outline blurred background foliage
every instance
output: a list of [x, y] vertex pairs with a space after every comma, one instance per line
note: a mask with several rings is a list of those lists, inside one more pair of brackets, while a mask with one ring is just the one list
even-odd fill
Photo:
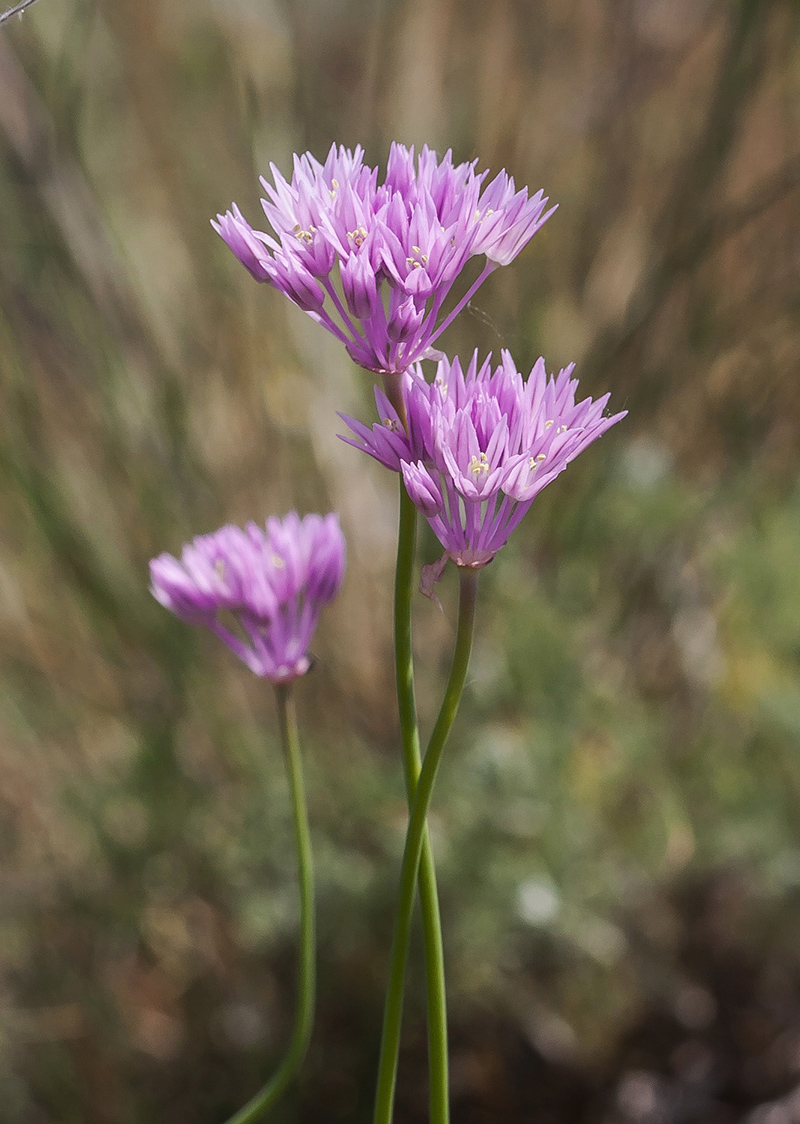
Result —
[[[485, 573], [473, 673], [436, 795], [432, 831], [439, 860], [452, 1006], [455, 1121], [734, 1121], [779, 1124], [800, 1120], [800, 480], [800, 318], [800, 7], [787, 0], [42, 0], [0, 31], [0, 653], [0, 1104], [8, 1124], [206, 1124], [221, 1120], [258, 1086], [285, 1041], [292, 1011], [296, 896], [286, 793], [270, 695], [218, 643], [172, 620], [147, 594], [147, 559], [217, 525], [297, 509], [341, 511], [351, 557], [345, 590], [319, 631], [316, 670], [300, 688], [320, 896], [320, 1018], [305, 1076], [275, 1120], [368, 1121], [393, 903], [405, 817], [392, 688], [390, 614], [397, 481], [336, 439], [338, 409], [370, 417], [370, 380], [321, 329], [243, 271], [208, 225], [234, 198], [258, 226], [258, 173], [290, 168], [291, 152], [364, 143], [369, 163], [383, 163], [391, 139], [444, 149], [547, 191], [561, 208], [515, 263], [493, 275], [444, 340], [448, 352], [510, 348], [523, 370], [542, 352], [553, 370], [574, 359], [586, 393], [605, 393], [630, 415], [541, 497], [510, 545]], [[429, 730], [454, 636], [453, 588], [445, 582], [443, 615], [420, 597], [415, 613], [421, 711]], [[411, 979], [398, 1120], [425, 1119], [425, 1052], [418, 948]], [[422, 561], [438, 553], [425, 535]]]

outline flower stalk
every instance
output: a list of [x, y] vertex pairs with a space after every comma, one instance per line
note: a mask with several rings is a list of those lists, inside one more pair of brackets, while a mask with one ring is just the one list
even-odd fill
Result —
[[[434, 859], [426, 824], [423, 833], [419, 873], [419, 892], [423, 929], [427, 998], [430, 1102], [430, 1117], [432, 1124], [447, 1124], [449, 1117], [449, 1083], [446, 1000], [443, 944]], [[416, 510], [400, 480], [400, 508], [394, 608], [396, 682], [405, 778], [409, 808], [412, 804], [421, 768], [420, 743], [414, 688], [411, 620], [417, 523]]]
[[275, 687], [281, 737], [286, 760], [296, 840], [299, 872], [300, 906], [300, 943], [297, 974], [297, 1005], [293, 1030], [287, 1052], [278, 1069], [263, 1088], [229, 1120], [227, 1124], [255, 1124], [278, 1102], [304, 1061], [312, 1032], [315, 1001], [315, 909], [312, 853], [298, 732], [291, 683], [277, 683]]
[[400, 887], [390, 961], [389, 983], [386, 998], [374, 1117], [374, 1124], [391, 1124], [398, 1064], [405, 972], [409, 946], [417, 879], [426, 831], [426, 821], [434, 784], [444, 748], [458, 709], [466, 677], [472, 645], [477, 597], [478, 571], [460, 567], [459, 613], [457, 634], [451, 671], [442, 705], [424, 757], [412, 802], [401, 871]]

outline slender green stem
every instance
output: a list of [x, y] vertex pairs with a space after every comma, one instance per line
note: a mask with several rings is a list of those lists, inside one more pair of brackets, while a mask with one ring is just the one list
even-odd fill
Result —
[[444, 699], [424, 759], [412, 802], [401, 873], [401, 881], [391, 954], [389, 983], [386, 999], [374, 1118], [374, 1124], [391, 1124], [396, 1079], [406, 962], [409, 945], [417, 876], [426, 828], [426, 819], [434, 783], [444, 747], [455, 717], [463, 689], [470, 656], [477, 598], [477, 571], [460, 569], [459, 621], [452, 667]]
[[298, 965], [298, 994], [295, 1021], [287, 1053], [276, 1072], [263, 1088], [229, 1120], [227, 1124], [253, 1124], [276, 1104], [304, 1061], [312, 1031], [315, 997], [315, 913], [312, 853], [297, 725], [291, 684], [276, 684], [276, 695], [282, 741], [285, 753], [292, 805], [298, 856], [300, 891], [300, 945]]
[[[442, 934], [434, 860], [427, 827], [424, 827], [419, 873], [419, 890], [423, 929], [427, 991], [430, 1106], [430, 1124], [449, 1124], [449, 1095], [447, 1021]], [[417, 518], [415, 507], [400, 478], [400, 508], [395, 593], [395, 652], [396, 680], [407, 796], [411, 805], [421, 768], [420, 744], [414, 688], [411, 630], [411, 609], [413, 593]]]

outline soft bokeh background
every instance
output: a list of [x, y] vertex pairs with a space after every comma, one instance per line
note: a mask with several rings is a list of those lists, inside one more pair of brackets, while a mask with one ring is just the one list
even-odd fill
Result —
[[[9, 1124], [208, 1124], [223, 1120], [264, 1078], [286, 1039], [292, 1012], [296, 900], [288, 807], [270, 694], [220, 644], [173, 621], [147, 594], [147, 559], [201, 531], [291, 508], [341, 511], [351, 556], [345, 590], [317, 637], [318, 666], [299, 691], [318, 861], [321, 993], [318, 1025], [307, 1069], [275, 1121], [368, 1121], [404, 810], [392, 687], [389, 611], [397, 481], [336, 439], [338, 409], [370, 416], [370, 383], [329, 336], [241, 269], [208, 224], [234, 198], [258, 225], [258, 173], [290, 168], [291, 152], [364, 143], [370, 163], [384, 162], [391, 139], [436, 146], [546, 190], [561, 208], [515, 263], [493, 275], [443, 342], [449, 351], [510, 347], [522, 368], [543, 352], [553, 370], [574, 358], [585, 389], [631, 414], [542, 496], [511, 544], [485, 573], [474, 663], [463, 709], [437, 790], [432, 825], [441, 878], [452, 1013], [454, 1122], [790, 1122], [800, 1120], [800, 397], [800, 8], [790, 0], [43, 0], [0, 30], [0, 652], [0, 1117]], [[443, 586], [444, 616], [420, 597], [416, 612], [422, 722], [429, 730], [454, 633], [453, 577]], [[425, 1051], [418, 947], [412, 974], [397, 1121], [425, 1120]]]

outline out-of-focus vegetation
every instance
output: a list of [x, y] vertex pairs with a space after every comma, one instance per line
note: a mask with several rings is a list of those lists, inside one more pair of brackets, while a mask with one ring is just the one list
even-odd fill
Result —
[[[197, 533], [273, 512], [340, 509], [351, 552], [346, 588], [317, 637], [318, 667], [300, 689], [320, 897], [320, 1019], [305, 1078], [275, 1120], [367, 1121], [405, 808], [393, 709], [390, 620], [396, 480], [337, 440], [336, 409], [370, 415], [370, 383], [331, 338], [240, 268], [207, 223], [234, 198], [257, 224], [258, 174], [308, 148], [322, 157], [332, 141], [365, 145], [370, 163], [383, 162], [392, 139], [444, 148], [548, 192], [561, 208], [518, 260], [492, 276], [444, 341], [449, 352], [510, 348], [523, 368], [543, 352], [553, 370], [574, 359], [586, 393], [605, 393], [631, 414], [541, 497], [512, 542], [485, 573], [474, 665], [462, 715], [437, 790], [432, 829], [439, 862], [452, 1004], [455, 1121], [733, 1121], [781, 1123], [800, 1119], [791, 1091], [800, 1080], [800, 392], [800, 9], [790, 0], [374, 0], [42, 0], [0, 34], [0, 602], [3, 675], [0, 699], [0, 1117], [11, 1124], [205, 1124], [225, 1118], [260, 1083], [284, 1042], [291, 1014], [296, 898], [286, 794], [270, 696], [217, 642], [172, 620], [147, 594], [147, 559]], [[448, 588], [444, 616], [421, 597], [416, 612], [421, 707], [429, 729], [454, 632]], [[413, 972], [399, 1120], [418, 1120], [424, 1110], [424, 1027], [418, 963]]]

